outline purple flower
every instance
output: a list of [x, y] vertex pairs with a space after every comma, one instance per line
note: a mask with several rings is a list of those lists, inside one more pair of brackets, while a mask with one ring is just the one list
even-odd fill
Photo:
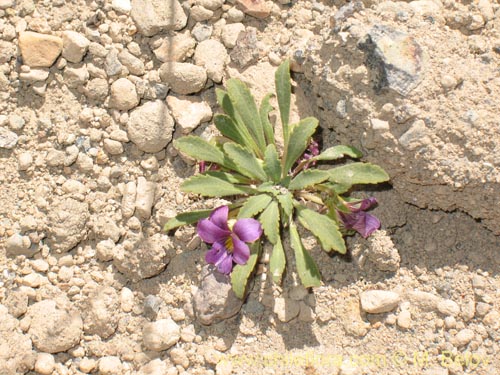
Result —
[[376, 198], [372, 197], [356, 202], [345, 203], [351, 213], [348, 213], [337, 211], [340, 219], [346, 230], [347, 229], [354, 229], [365, 238], [372, 234], [375, 230], [379, 229], [381, 224], [378, 218], [365, 212], [367, 210], [377, 203]]
[[262, 234], [262, 228], [260, 224], [257, 220], [248, 218], [238, 220], [232, 225], [228, 222], [229, 206], [222, 206], [217, 208], [213, 211], [208, 219], [200, 220], [197, 226], [197, 231], [202, 240], [207, 243], [212, 244], [212, 248], [207, 252], [205, 258], [207, 263], [214, 264], [221, 273], [228, 274], [232, 271], [233, 266], [233, 262], [243, 265], [248, 261], [250, 254], [250, 250], [248, 246], [245, 242], [253, 242], [260, 238]]

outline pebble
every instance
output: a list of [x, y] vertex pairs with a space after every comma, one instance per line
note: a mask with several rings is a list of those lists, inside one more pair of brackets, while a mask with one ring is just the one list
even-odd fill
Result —
[[33, 261], [32, 260], [31, 264], [33, 268], [36, 272], [47, 272], [49, 268], [49, 266], [47, 262], [45, 260], [41, 259], [37, 259]]
[[67, 86], [78, 90], [82, 90], [84, 86], [90, 77], [89, 73], [85, 65], [80, 66], [69, 66], [65, 68], [63, 76], [64, 77], [64, 81]]
[[31, 239], [27, 236], [23, 236], [17, 233], [15, 233], [8, 238], [5, 243], [5, 248], [8, 256], [13, 256], [24, 255], [30, 257], [34, 255], [35, 251], [30, 249], [31, 245]]
[[51, 67], [62, 51], [63, 45], [63, 40], [58, 37], [46, 34], [42, 34], [29, 31], [24, 31], [19, 34], [19, 46], [23, 60], [23, 63], [31, 67]]
[[161, 100], [147, 102], [138, 107], [131, 112], [127, 128], [129, 139], [142, 151], [151, 153], [155, 153], [161, 151], [171, 141], [174, 128], [174, 121], [169, 112], [167, 105]]
[[266, 0], [236, 0], [236, 3], [240, 6], [244, 13], [259, 19], [263, 19], [268, 17], [271, 12], [271, 8]]
[[66, 156], [64, 151], [51, 149], [47, 154], [46, 158], [46, 162], [49, 167], [56, 167], [64, 165], [65, 156]]
[[402, 310], [399, 314], [397, 318], [397, 324], [400, 328], [405, 329], [410, 329], [412, 325], [412, 319], [410, 311], [406, 310]]
[[152, 36], [164, 30], [181, 30], [187, 25], [187, 16], [178, 0], [171, 0], [167, 3], [158, 1], [142, 0], [132, 0], [131, 5], [131, 16], [135, 23], [140, 33], [148, 37]]
[[195, 5], [190, 9], [190, 16], [193, 20], [197, 22], [201, 22], [210, 20], [213, 16], [214, 12], [201, 6]]
[[148, 181], [143, 177], [138, 177], [137, 187], [136, 200], [135, 205], [136, 209], [135, 211], [140, 218], [147, 219], [151, 216], [151, 212], [154, 202], [155, 194], [157, 183]]
[[226, 49], [222, 43], [212, 39], [201, 41], [197, 46], [193, 57], [196, 65], [203, 66], [206, 70], [207, 77], [217, 83], [220, 83], [224, 75], [225, 65], [229, 58]]
[[443, 75], [441, 78], [441, 85], [444, 89], [449, 90], [453, 89], [457, 86], [457, 82], [455, 78], [453, 76], [449, 75]]
[[[153, 360], [142, 366], [139, 370], [137, 375], [169, 375], [168, 368], [165, 362], [163, 361], [159, 358]], [[175, 369], [175, 374], [177, 374], [177, 369], [173, 368]]]
[[227, 20], [230, 22], [234, 23], [238, 23], [244, 20], [245, 14], [241, 11], [235, 7], [231, 7], [227, 12]]
[[398, 140], [401, 145], [408, 150], [412, 150], [430, 143], [430, 139], [428, 135], [429, 131], [425, 124], [424, 120], [417, 120], [412, 123], [407, 131], [400, 136]]
[[6, 9], [14, 7], [16, 0], [0, 0], [0, 9]]
[[288, 296], [293, 300], [299, 301], [304, 299], [309, 293], [307, 288], [306, 288], [302, 285], [296, 285], [292, 287], [291, 287], [289, 291], [288, 292]]
[[22, 278], [21, 283], [22, 285], [27, 286], [33, 288], [37, 288], [41, 286], [42, 285], [47, 283], [47, 278], [46, 278], [41, 275], [37, 273], [30, 273]]
[[186, 369], [189, 367], [190, 362], [185, 350], [179, 347], [177, 347], [170, 350], [170, 357], [172, 361], [175, 365], [179, 365]]
[[288, 322], [299, 315], [300, 309], [300, 304], [298, 301], [291, 299], [286, 299], [281, 297], [277, 297], [274, 302], [273, 311], [281, 322]]
[[447, 316], [444, 320], [444, 324], [447, 329], [453, 329], [456, 327], [457, 323], [455, 317], [451, 316]]
[[118, 58], [118, 51], [115, 49], [111, 49], [107, 55], [106, 57], [104, 67], [105, 65], [105, 71], [108, 76], [112, 76], [120, 74], [122, 70], [123, 65], [121, 63]]
[[99, 373], [103, 375], [113, 375], [120, 374], [122, 371], [123, 366], [121, 361], [119, 357], [113, 356], [105, 356], [105, 357], [100, 358], [98, 367], [99, 369]]
[[416, 306], [425, 311], [436, 311], [438, 303], [440, 302], [440, 298], [435, 295], [431, 293], [420, 291], [412, 291], [408, 293], [407, 298], [411, 304]]
[[397, 307], [399, 303], [400, 299], [399, 294], [390, 291], [378, 290], [370, 290], [361, 293], [360, 298], [361, 304], [361, 308], [366, 312], [374, 314], [383, 313], [391, 311]]
[[193, 27], [192, 32], [192, 34], [196, 41], [199, 42], [206, 40], [210, 38], [213, 32], [213, 26], [209, 24], [202, 23], [198, 23]]
[[122, 143], [111, 139], [105, 139], [103, 142], [103, 146], [106, 151], [107, 152], [112, 155], [118, 155], [123, 153], [124, 149]]
[[175, 125], [179, 126], [183, 134], [188, 134], [198, 127], [201, 123], [210, 121], [212, 117], [212, 112], [211, 108], [207, 102], [202, 100], [200, 97], [192, 96], [175, 96], [171, 95], [167, 97], [167, 103], [177, 124]]
[[168, 61], [183, 62], [194, 53], [194, 49], [196, 45], [196, 41], [187, 33], [180, 33], [173, 36], [168, 36], [164, 38], [160, 46], [153, 51], [156, 57], [162, 62], [170, 62]]
[[178, 94], [185, 95], [199, 92], [204, 86], [207, 80], [207, 71], [203, 68], [190, 63], [168, 62], [170, 63], [165, 63], [160, 67], [159, 72], [160, 77], [163, 82], [167, 83], [172, 91]]
[[238, 36], [235, 47], [233, 49], [230, 54], [231, 61], [235, 62], [240, 68], [244, 68], [256, 62], [259, 59], [257, 32], [254, 27], [247, 27], [245, 31], [240, 33]]
[[121, 289], [120, 296], [120, 303], [122, 311], [127, 312], [125, 313], [131, 312], [134, 306], [134, 294], [129, 288], [125, 287]]
[[491, 307], [492, 306], [488, 304], [483, 302], [478, 302], [476, 305], [476, 312], [477, 316], [482, 317], [483, 317], [490, 311]]
[[73, 63], [77, 63], [81, 62], [88, 49], [90, 42], [85, 36], [77, 32], [73, 31], [64, 31], [62, 37], [63, 43], [62, 56], [68, 61]]
[[455, 337], [452, 340], [453, 345], [460, 347], [467, 345], [474, 337], [474, 331], [470, 329], [466, 328], [467, 329], [463, 329], [457, 333]]
[[28, 170], [31, 166], [33, 162], [33, 158], [31, 153], [29, 152], [24, 152], [18, 155], [18, 168], [20, 171], [24, 171]]
[[460, 306], [455, 302], [451, 300], [447, 299], [440, 301], [437, 306], [438, 311], [442, 314], [448, 316], [457, 316], [460, 312]]
[[0, 127], [0, 148], [11, 149], [13, 149], [16, 145], [18, 141], [19, 136], [18, 138], [17, 134], [3, 127]]
[[130, 218], [134, 214], [135, 210], [135, 206], [137, 190], [136, 183], [133, 181], [129, 181], [125, 186], [123, 193], [121, 205], [122, 214], [124, 218]]
[[21, 130], [24, 126], [26, 122], [25, 121], [22, 117], [15, 114], [11, 114], [8, 118], [9, 126], [12, 130]]
[[132, 8], [130, 0], [113, 0], [111, 6], [114, 10], [120, 13], [128, 14], [131, 10]]
[[138, 58], [133, 55], [125, 49], [119, 53], [118, 58], [121, 63], [128, 69], [130, 73], [134, 75], [141, 76], [145, 74], [145, 66], [143, 62]]
[[3, 306], [7, 307], [8, 311], [13, 317], [17, 318], [21, 316], [26, 313], [28, 306], [29, 297], [27, 292], [22, 288], [15, 288], [9, 291], [6, 298], [3, 302]]
[[125, 78], [120, 78], [111, 84], [110, 96], [110, 100], [109, 104], [110, 108], [114, 108], [120, 110], [129, 110], [136, 107], [139, 103], [139, 97], [137, 93], [135, 85], [129, 80]]
[[145, 324], [143, 330], [143, 339], [144, 345], [148, 350], [159, 351], [167, 350], [178, 342], [180, 338], [180, 327], [172, 319], [169, 318], [165, 319], [161, 319], [155, 322]]
[[79, 370], [85, 373], [91, 373], [97, 366], [97, 362], [93, 359], [86, 358], [82, 358], [80, 362], [79, 363]]
[[162, 299], [154, 295], [148, 295], [144, 300], [144, 315], [151, 320], [155, 319], [160, 309], [162, 303]]
[[35, 364], [35, 371], [42, 375], [50, 375], [53, 373], [55, 366], [55, 360], [53, 355], [48, 353], [38, 353]]
[[239, 36], [241, 32], [245, 31], [245, 26], [241, 23], [233, 23], [225, 25], [222, 30], [221, 39], [225, 47], [231, 49], [235, 47]]
[[51, 300], [43, 300], [34, 304], [29, 307], [27, 314], [31, 322], [28, 332], [32, 340], [35, 347], [40, 351], [48, 353], [54, 353], [63, 352], [73, 347], [80, 342], [83, 324], [81, 317], [78, 311], [69, 308], [69, 306], [65, 307], [58, 307], [55, 301]]
[[315, 321], [316, 315], [311, 307], [306, 304], [305, 302], [301, 301], [299, 303], [300, 307], [300, 311], [298, 316], [298, 320], [300, 321], [307, 322], [311, 323]]
[[90, 335], [97, 335], [103, 339], [106, 339], [115, 333], [118, 325], [119, 316], [117, 312], [119, 308], [119, 299], [118, 294], [113, 287], [105, 286], [100, 286], [91, 290], [83, 302], [82, 314], [85, 334]]

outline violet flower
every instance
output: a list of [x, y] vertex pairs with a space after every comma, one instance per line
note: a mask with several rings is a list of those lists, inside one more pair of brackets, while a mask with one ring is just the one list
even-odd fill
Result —
[[351, 213], [348, 213], [337, 211], [340, 219], [345, 229], [354, 229], [365, 238], [366, 238], [379, 228], [381, 224], [378, 218], [364, 211], [366, 211], [378, 202], [375, 197], [371, 197], [357, 202], [346, 202], [345, 204], [349, 209]]
[[205, 258], [207, 263], [214, 264], [221, 273], [226, 274], [232, 273], [233, 263], [244, 265], [248, 261], [250, 254], [250, 250], [246, 242], [253, 242], [260, 238], [262, 234], [262, 228], [260, 224], [256, 219], [247, 218], [238, 220], [232, 225], [228, 222], [229, 206], [222, 206], [217, 208], [213, 211], [208, 219], [200, 220], [197, 226], [197, 231], [202, 240], [207, 243], [212, 244], [212, 248], [207, 252]]

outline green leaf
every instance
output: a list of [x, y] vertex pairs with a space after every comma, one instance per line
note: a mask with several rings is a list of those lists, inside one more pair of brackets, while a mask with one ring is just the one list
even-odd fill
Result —
[[199, 211], [194, 211], [178, 214], [176, 217], [172, 218], [165, 224], [164, 229], [167, 232], [175, 228], [185, 225], [191, 224], [196, 222], [209, 216], [213, 210], [197, 210]]
[[328, 252], [334, 250], [345, 255], [346, 251], [346, 248], [344, 240], [339, 230], [337, 223], [326, 215], [320, 214], [312, 210], [299, 205], [297, 208], [297, 217], [302, 225], [311, 232], [312, 232], [319, 241], [323, 249]]
[[267, 144], [275, 144], [274, 134], [274, 130], [272, 125], [269, 120], [269, 113], [274, 109], [270, 103], [270, 99], [273, 94], [268, 94], [262, 100], [259, 113]]
[[290, 113], [291, 93], [290, 63], [289, 60], [285, 60], [277, 69], [275, 75], [275, 83], [278, 103], [280, 114], [281, 121], [283, 128], [283, 132], [284, 142], [285, 146], [288, 145], [289, 133], [289, 117]]
[[286, 175], [296, 161], [301, 157], [308, 145], [311, 137], [314, 133], [318, 125], [318, 119], [311, 117], [307, 117], [309, 118], [302, 119], [293, 129], [290, 135], [290, 138], [286, 152], [283, 174]]
[[272, 253], [270, 259], [269, 266], [270, 270], [273, 280], [276, 284], [281, 284], [282, 276], [286, 266], [286, 258], [282, 243], [279, 236], [276, 243], [273, 247]]
[[241, 146], [230, 142], [226, 142], [223, 146], [224, 151], [228, 156], [235, 164], [238, 168], [238, 172], [244, 175], [261, 181], [267, 181], [267, 176], [261, 164], [254, 155], [246, 149]]
[[262, 213], [259, 218], [261, 224], [265, 234], [268, 239], [272, 244], [276, 244], [280, 235], [279, 232], [279, 210], [278, 203], [273, 199]]
[[257, 187], [257, 191], [263, 193], [270, 193], [274, 195], [276, 195], [276, 190], [274, 187], [274, 183], [268, 181], [261, 184]]
[[255, 216], [265, 209], [272, 200], [271, 196], [264, 194], [259, 195], [251, 196], [246, 201], [241, 208], [238, 214], [238, 219], [243, 218], [251, 218]]
[[251, 180], [246, 177], [243, 176], [238, 174], [219, 171], [207, 171], [202, 174], [205, 175], [211, 176], [233, 184], [245, 184], [247, 185], [251, 183]]
[[339, 184], [327, 182], [326, 183], [322, 183], [321, 186], [323, 186], [333, 191], [338, 194], [343, 194], [347, 192], [351, 189], [352, 185], [348, 184]]
[[249, 245], [251, 253], [249, 259], [245, 265], [241, 265], [237, 264], [233, 269], [231, 273], [231, 278], [232, 288], [236, 296], [241, 299], [245, 298], [245, 293], [249, 277], [252, 273], [257, 263], [257, 260], [259, 256], [261, 245], [259, 240]]
[[357, 162], [345, 165], [329, 170], [330, 177], [329, 181], [339, 184], [345, 185], [368, 184], [375, 184], [388, 181], [390, 178], [388, 174], [379, 166], [368, 163]]
[[191, 177], [181, 185], [181, 189], [186, 192], [190, 192], [202, 195], [202, 196], [219, 197], [231, 195], [235, 195], [246, 194], [254, 190], [248, 188], [237, 186], [213, 176], [200, 174]]
[[187, 136], [178, 139], [174, 141], [174, 146], [180, 151], [197, 160], [202, 160], [216, 163], [223, 166], [224, 160], [224, 156], [222, 152], [215, 146], [206, 141], [199, 137], [195, 136]]
[[316, 286], [320, 286], [320, 274], [316, 264], [311, 256], [308, 251], [304, 248], [295, 225], [292, 220], [290, 224], [290, 244], [294, 251], [297, 270], [302, 283], [306, 288]]
[[238, 79], [229, 79], [226, 84], [227, 92], [236, 111], [238, 113], [246, 127], [250, 132], [255, 142], [261, 151], [261, 156], [263, 153], [266, 145], [264, 131], [259, 115], [259, 113], [254, 99], [249, 89], [243, 82]]
[[345, 157], [343, 156], [348, 156], [354, 158], [358, 158], [362, 157], [362, 152], [355, 148], [356, 147], [342, 145], [338, 145], [326, 149], [318, 155], [312, 158], [311, 160], [335, 160]]
[[237, 126], [234, 122], [228, 115], [222, 114], [216, 114], [214, 117], [214, 123], [216, 127], [220, 132], [224, 136], [230, 139], [243, 146], [249, 147], [251, 144], [239, 131]]
[[329, 175], [328, 171], [321, 170], [317, 170], [313, 169], [314, 170], [307, 170], [303, 171], [296, 176], [290, 183], [288, 188], [291, 190], [301, 190], [306, 188], [320, 183], [328, 179]]
[[263, 168], [266, 173], [272, 181], [276, 183], [280, 181], [281, 175], [281, 167], [278, 154], [274, 145], [275, 144], [269, 144], [265, 151], [264, 160], [264, 164]]
[[293, 207], [293, 198], [292, 194], [288, 192], [288, 193], [284, 194], [280, 194], [276, 196], [279, 203], [281, 207], [283, 212], [282, 219], [282, 223], [284, 226], [288, 226], [288, 224], [290, 217], [292, 217], [294, 205]]

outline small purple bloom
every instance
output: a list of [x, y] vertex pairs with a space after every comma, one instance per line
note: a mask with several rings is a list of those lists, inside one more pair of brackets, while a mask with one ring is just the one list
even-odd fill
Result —
[[231, 227], [228, 223], [229, 206], [222, 206], [217, 208], [213, 211], [208, 219], [200, 220], [197, 226], [197, 231], [202, 240], [207, 243], [212, 244], [212, 248], [207, 252], [205, 258], [207, 263], [214, 264], [221, 273], [226, 274], [231, 273], [233, 266], [233, 262], [243, 265], [248, 261], [250, 254], [250, 250], [246, 242], [253, 242], [260, 238], [262, 234], [262, 228], [260, 224], [257, 220], [249, 218], [241, 219], [237, 220]]
[[353, 229], [366, 238], [379, 228], [381, 224], [378, 218], [365, 212], [367, 210], [377, 203], [376, 198], [372, 197], [356, 202], [348, 202], [344, 204], [350, 209], [350, 213], [348, 213], [337, 211], [340, 219], [346, 230]]

